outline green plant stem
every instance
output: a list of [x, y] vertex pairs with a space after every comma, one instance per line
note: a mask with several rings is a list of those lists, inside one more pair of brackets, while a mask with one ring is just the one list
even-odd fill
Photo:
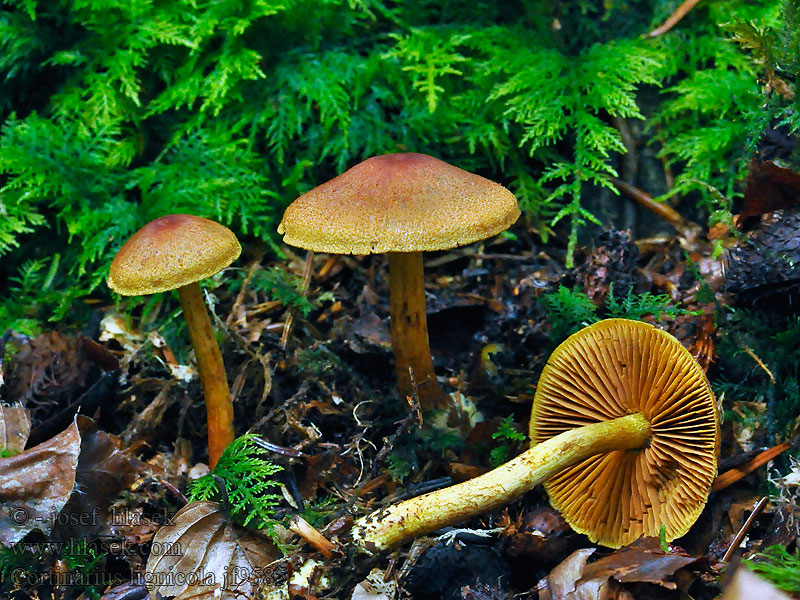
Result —
[[567, 467], [593, 455], [611, 451], [645, 448], [651, 435], [650, 423], [639, 412], [608, 421], [590, 424], [564, 432], [531, 448], [514, 459], [479, 477], [402, 502], [371, 514], [356, 521], [352, 531], [353, 541], [362, 549], [369, 552], [390, 548], [404, 541], [456, 523], [501, 506], [517, 498]]
[[399, 391], [402, 396], [413, 396], [415, 383], [420, 405], [422, 411], [446, 407], [447, 398], [436, 377], [433, 367], [429, 344], [425, 304], [422, 252], [398, 253], [388, 253], [390, 293], [391, 336]]
[[209, 452], [209, 467], [213, 469], [226, 446], [234, 439], [233, 416], [232, 401], [220, 349], [215, 337], [206, 306], [198, 283], [194, 283], [178, 288], [178, 295], [195, 352], [206, 404]]

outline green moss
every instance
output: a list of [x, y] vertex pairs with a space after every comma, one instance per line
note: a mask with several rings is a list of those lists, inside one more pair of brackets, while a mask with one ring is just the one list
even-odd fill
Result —
[[[718, 394], [724, 392], [727, 405], [755, 402], [764, 404], [767, 411], [756, 420], [748, 417], [746, 405], [742, 405], [744, 414], [736, 418], [747, 421], [749, 426], [758, 430], [761, 437], [766, 436], [762, 443], [770, 445], [791, 439], [800, 409], [800, 393], [798, 389], [798, 374], [800, 370], [800, 318], [793, 316], [785, 317], [748, 310], [738, 309], [729, 311], [717, 345], [719, 377], [714, 381], [714, 387]], [[763, 363], [763, 367], [759, 365], [754, 356]]]
[[768, 548], [763, 552], [750, 559], [743, 561], [747, 566], [763, 576], [770, 581], [777, 587], [788, 592], [800, 593], [800, 553], [796, 552], [793, 554], [789, 552], [782, 546], [775, 545]]
[[649, 292], [636, 294], [630, 289], [624, 298], [616, 298], [613, 293], [613, 286], [609, 286], [609, 292], [602, 307], [597, 307], [585, 293], [577, 289], [571, 290], [560, 284], [557, 291], [540, 296], [539, 300], [547, 314], [547, 320], [552, 324], [548, 337], [554, 346], [582, 328], [603, 318], [622, 318], [636, 320], [641, 320], [646, 316], [653, 316], [658, 321], [686, 314], [700, 314], [674, 305], [667, 294], [655, 295]]
[[7, 0], [0, 21], [0, 139], [0, 278], [23, 277], [27, 264], [42, 264], [45, 272], [59, 254], [59, 274], [51, 287], [64, 301], [33, 294], [29, 303], [48, 307], [16, 309], [10, 293], [0, 303], [0, 328], [35, 329], [43, 319], [66, 315], [82, 296], [109, 294], [101, 285], [113, 252], [142, 224], [165, 213], [188, 212], [220, 220], [242, 235], [274, 244], [276, 220], [293, 197], [370, 155], [405, 150], [426, 152], [501, 181], [513, 191], [544, 240], [561, 243], [570, 265], [580, 227], [599, 221], [585, 201], [604, 188], [612, 191], [618, 156], [626, 151], [613, 119], [645, 119], [657, 149], [676, 175], [675, 193], [690, 194], [714, 220], [726, 218], [748, 159], [765, 125], [779, 120], [796, 129], [795, 102], [774, 94], [767, 98], [761, 85], [768, 71], [792, 84], [797, 75], [797, 8], [791, 1], [782, 13], [774, 1], [723, 0], [698, 6], [673, 31], [653, 39], [641, 37], [674, 11], [674, 2], [633, 0], [609, 2], [446, 2], [310, 1], [219, 2], [75, 0]]

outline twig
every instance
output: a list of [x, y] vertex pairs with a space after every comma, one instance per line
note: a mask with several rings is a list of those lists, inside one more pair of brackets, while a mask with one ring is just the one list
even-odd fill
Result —
[[711, 488], [711, 492], [719, 491], [731, 485], [756, 469], [772, 460], [791, 446], [791, 442], [784, 442], [760, 453], [754, 457], [744, 465], [733, 468], [723, 473], [716, 478]]
[[267, 302], [260, 303], [254, 306], [247, 311], [247, 316], [256, 316], [261, 314], [270, 312], [282, 306], [282, 302], [278, 300], [265, 301]]
[[402, 580], [411, 570], [423, 553], [431, 546], [433, 542], [425, 538], [414, 540], [406, 556], [405, 560], [398, 573], [397, 580]]
[[182, 507], [187, 504], [188, 500], [186, 496], [173, 484], [162, 478], [157, 479], [168, 491], [172, 493], [181, 504]]
[[[303, 277], [300, 292], [305, 297], [309, 288], [313, 263], [314, 251], [309, 250], [306, 255], [303, 273]], [[285, 350], [288, 344], [288, 340], [295, 318], [295, 311], [291, 309], [287, 317], [280, 342], [282, 348]]]
[[663, 24], [642, 36], [646, 38], [652, 38], [657, 37], [665, 33], [675, 26], [700, 0], [685, 0], [669, 17]]
[[764, 509], [768, 501], [768, 497], [762, 497], [755, 506], [748, 518], [733, 539], [730, 545], [722, 559], [722, 562], [727, 562], [737, 547], [738, 548], [747, 532], [751, 527], [756, 518], [757, 518]]
[[220, 504], [224, 506], [229, 506], [230, 502], [225, 480], [222, 477], [215, 473], [214, 474], [213, 469], [210, 474], [214, 480], [217, 486], [220, 497]]
[[756, 354], [753, 350], [746, 345], [743, 345], [743, 349], [745, 353], [749, 356], [766, 372], [772, 384], [775, 384], [775, 379], [773, 374], [770, 370]]
[[638, 188], [621, 180], [615, 178], [611, 178], [611, 182], [622, 192], [628, 195], [638, 202], [644, 207], [665, 220], [677, 231], [679, 235], [688, 241], [693, 242], [698, 236], [701, 230], [700, 226], [683, 218], [680, 214], [671, 207], [666, 204], [660, 202], [656, 202], [651, 196]]
[[451, 486], [454, 482], [452, 477], [446, 476], [422, 482], [418, 484], [411, 484], [401, 491], [391, 494], [384, 499], [384, 504], [389, 504], [409, 498], [422, 495], [445, 487]]
[[264, 439], [259, 436], [255, 436], [253, 439], [254, 444], [260, 448], [269, 452], [293, 458], [306, 458], [307, 456], [302, 452], [293, 448], [276, 445]]
[[[237, 294], [237, 296], [225, 320], [225, 325], [229, 328], [234, 317], [242, 308], [246, 292], [257, 268], [260, 266], [260, 257], [253, 261], [250, 266]], [[246, 324], [246, 315], [245, 317], [245, 326]]]
[[288, 529], [302, 538], [310, 544], [323, 555], [325, 559], [330, 560], [335, 554], [339, 553], [337, 546], [323, 535], [319, 531], [298, 515], [293, 515]]

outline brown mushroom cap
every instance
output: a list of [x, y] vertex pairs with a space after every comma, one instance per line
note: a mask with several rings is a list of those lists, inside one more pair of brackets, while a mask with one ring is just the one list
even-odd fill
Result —
[[278, 229], [287, 244], [315, 251], [345, 254], [360, 254], [441, 250], [467, 244], [498, 234], [514, 223], [520, 214], [515, 196], [501, 185], [427, 155], [412, 153], [398, 153], [378, 156], [365, 160], [342, 174], [299, 197], [287, 208]]
[[663, 523], [669, 541], [685, 534], [702, 511], [716, 473], [719, 444], [719, 427], [715, 398], [703, 371], [690, 354], [673, 336], [646, 323], [621, 319], [608, 319], [594, 324], [571, 336], [554, 351], [543, 371], [536, 390], [530, 426], [530, 436], [533, 443], [539, 443], [569, 429], [638, 412], [651, 422], [652, 434], [649, 446], [639, 450], [617, 451], [594, 456], [564, 470], [544, 483], [551, 502], [575, 530], [588, 535], [591, 540], [610, 547], [620, 547], [642, 536], [658, 536]]
[[175, 289], [211, 276], [231, 264], [241, 254], [241, 247], [233, 232], [219, 223], [192, 215], [176, 214], [163, 216], [148, 223], [133, 235], [118, 252], [112, 262], [107, 282], [110, 288], [122, 295], [146, 295]]

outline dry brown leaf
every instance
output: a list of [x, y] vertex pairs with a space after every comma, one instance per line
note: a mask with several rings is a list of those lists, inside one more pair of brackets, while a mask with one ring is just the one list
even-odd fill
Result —
[[10, 405], [6, 405], [0, 404], [0, 449], [5, 449], [15, 453], [23, 451], [31, 430], [31, 423], [29, 415], [20, 402]]
[[0, 459], [0, 544], [8, 545], [18, 542], [30, 531], [40, 528], [46, 535], [52, 529], [57, 517], [69, 498], [75, 484], [76, 469], [81, 445], [81, 439], [76, 420], [66, 430], [49, 440], [13, 456]]
[[584, 549], [575, 551], [551, 571], [549, 575], [539, 583], [540, 600], [621, 600], [633, 597], [616, 582], [642, 582], [658, 584], [669, 589], [675, 589], [675, 584], [666, 578], [671, 576], [679, 569], [695, 561], [695, 558], [678, 554], [663, 552], [660, 548], [658, 540], [654, 538], [644, 538], [590, 564], [586, 563], [596, 549]]
[[782, 209], [796, 208], [800, 202], [800, 174], [769, 161], [762, 162], [755, 158], [750, 161], [748, 177], [744, 193], [744, 202], [742, 212], [738, 219], [740, 225], [747, 217], [760, 215]]
[[659, 584], [669, 589], [675, 589], [675, 584], [667, 579], [679, 569], [695, 562], [696, 558], [662, 551], [656, 538], [643, 538], [587, 566], [583, 575], [584, 579], [606, 578], [611, 577], [620, 582], [643, 582]]
[[355, 352], [359, 354], [386, 351], [391, 348], [390, 332], [385, 320], [380, 318], [374, 311], [370, 311], [363, 315], [353, 319], [345, 317], [340, 318], [343, 329], [343, 338], [346, 344]]
[[570, 598], [575, 591], [577, 582], [580, 578], [590, 556], [595, 552], [596, 548], [578, 549], [572, 553], [551, 571], [549, 575], [538, 583], [539, 600], [559, 600]]
[[589, 557], [595, 552], [596, 548], [579, 549], [571, 554], [552, 570], [548, 576], [538, 583], [539, 600], [621, 600], [627, 598], [619, 588], [618, 584], [606, 577], [586, 580], [582, 579]]
[[108, 534], [128, 520], [120, 515], [110, 515], [109, 508], [112, 502], [120, 492], [128, 489], [144, 470], [147, 465], [120, 449], [121, 444], [117, 437], [98, 429], [95, 422], [90, 418], [80, 415], [77, 419], [82, 438], [80, 459], [76, 470], [77, 484], [82, 493], [73, 495], [63, 510], [70, 518], [59, 521], [58, 533], [65, 537], [90, 538], [102, 533]]
[[254, 597], [262, 583], [271, 583], [272, 574], [268, 566], [280, 558], [281, 553], [269, 539], [233, 524], [217, 502], [195, 502], [187, 505], [176, 514], [170, 523], [161, 528], [153, 539], [152, 550], [147, 563], [146, 579], [153, 600], [159, 596], [175, 596], [175, 600], [209, 598], [238, 600]]

